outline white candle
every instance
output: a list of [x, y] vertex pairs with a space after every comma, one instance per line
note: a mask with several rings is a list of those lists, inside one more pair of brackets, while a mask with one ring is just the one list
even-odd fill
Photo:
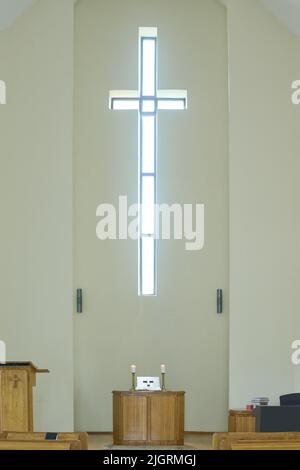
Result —
[[131, 365], [131, 373], [136, 373], [136, 365]]
[[162, 374], [166, 373], [166, 365], [162, 364], [161, 367], [161, 373], [164, 373]]

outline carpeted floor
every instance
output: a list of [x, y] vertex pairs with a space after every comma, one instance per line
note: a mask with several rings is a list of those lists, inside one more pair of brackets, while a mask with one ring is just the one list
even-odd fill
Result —
[[[166, 447], [160, 447], [161, 450], [179, 450], [183, 449], [192, 450], [211, 450], [212, 446], [212, 434], [194, 433], [186, 433], [185, 438], [185, 446], [179, 449], [179, 448], [174, 446]], [[122, 446], [113, 446], [112, 437], [112, 433], [89, 433], [89, 450], [106, 450], [110, 449], [117, 450], [127, 450], [132, 449], [132, 447]], [[141, 449], [153, 450], [156, 448], [147, 446], [138, 448]], [[137, 449], [136, 447], [133, 449]]]

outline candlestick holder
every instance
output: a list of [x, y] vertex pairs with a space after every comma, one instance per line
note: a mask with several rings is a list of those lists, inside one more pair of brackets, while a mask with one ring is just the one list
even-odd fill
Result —
[[132, 382], [131, 391], [135, 391], [136, 385], [136, 378], [135, 380], [136, 373], [134, 372], [131, 373], [132, 378]]
[[162, 372], [161, 374], [162, 382], [162, 391], [166, 391], [165, 382], [165, 373]]

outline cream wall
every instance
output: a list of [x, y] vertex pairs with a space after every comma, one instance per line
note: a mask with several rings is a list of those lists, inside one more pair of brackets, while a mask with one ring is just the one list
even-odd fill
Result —
[[72, 163], [73, 35], [73, 0], [40, 0], [9, 29], [0, 33], [0, 77], [7, 82], [7, 106], [0, 106], [0, 154], [1, 158], [0, 187], [1, 236], [0, 253], [1, 264], [0, 279], [1, 304], [0, 313], [0, 338], [7, 343], [8, 360], [31, 360], [39, 366], [50, 368], [50, 375], [38, 375], [35, 396], [35, 429], [44, 431], [73, 430], [72, 261]]
[[[112, 390], [130, 388], [130, 364], [136, 363], [139, 375], [158, 375], [161, 362], [168, 366], [167, 387], [186, 390], [186, 429], [192, 431], [225, 430], [228, 399], [228, 180], [227, 36], [225, 8], [213, 0], [109, 0], [80, 0], [75, 7], [75, 71], [74, 248], [75, 287], [82, 287], [84, 296], [84, 314], [75, 316], [75, 427], [80, 430], [107, 431], [112, 429]], [[158, 244], [158, 296], [154, 298], [139, 298], [137, 294], [137, 241], [100, 241], [96, 239], [96, 208], [101, 202], [116, 203], [119, 195], [128, 195], [129, 204], [137, 202], [138, 174], [137, 141], [137, 115], [133, 112], [113, 112], [108, 109], [109, 89], [136, 89], [138, 80], [138, 26], [157, 26], [159, 33], [159, 88], [188, 89], [188, 110], [180, 113], [166, 112], [159, 115], [158, 169], [158, 202], [205, 203], [205, 249], [200, 252], [185, 252], [183, 241], [163, 241]], [[216, 315], [216, 288], [224, 288], [224, 315]]]
[[291, 104], [291, 82], [300, 77], [300, 42], [256, 0], [228, 0], [228, 11], [230, 99], [229, 128], [230, 152], [230, 407], [242, 407], [255, 395], [269, 396], [273, 403], [277, 403], [280, 394], [294, 391], [297, 369], [290, 364], [291, 342], [299, 337], [298, 303], [299, 279], [299, 187], [298, 181], [300, 146], [299, 134], [300, 120], [300, 109]]

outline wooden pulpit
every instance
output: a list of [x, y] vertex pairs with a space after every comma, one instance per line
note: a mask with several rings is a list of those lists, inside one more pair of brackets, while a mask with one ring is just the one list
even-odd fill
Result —
[[17, 432], [33, 432], [33, 388], [36, 384], [36, 373], [48, 373], [48, 369], [39, 369], [31, 362], [8, 362], [4, 364], [0, 364], [0, 432], [6, 431]]
[[161, 391], [113, 391], [113, 437], [114, 445], [184, 445], [184, 396], [185, 392]]

